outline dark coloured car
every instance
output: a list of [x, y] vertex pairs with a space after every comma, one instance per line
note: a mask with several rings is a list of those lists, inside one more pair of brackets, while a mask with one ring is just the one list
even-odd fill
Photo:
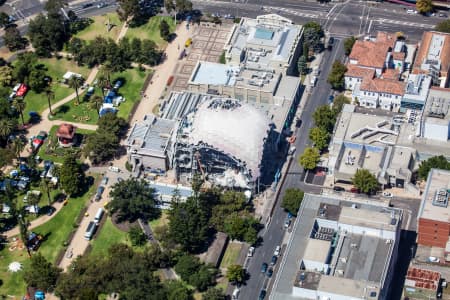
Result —
[[334, 42], [334, 38], [332, 37], [330, 37], [328, 41], [328, 49], [330, 49], [331, 50], [333, 46]]
[[340, 191], [338, 192], [345, 191], [345, 188], [344, 188], [340, 186], [334, 186], [333, 189], [335, 191]]
[[355, 187], [352, 187], [350, 190], [351, 193], [360, 193], [359, 189]]
[[269, 276], [269, 278], [272, 277], [273, 273], [273, 269], [271, 268], [269, 268], [266, 274], [268, 278]]
[[261, 273], [266, 273], [268, 268], [268, 264], [267, 263], [263, 263], [261, 267]]
[[85, 9], [90, 7], [94, 5], [91, 3], [86, 3], [82, 5], [82, 8]]
[[95, 196], [95, 201], [99, 201], [101, 198], [105, 188], [103, 186], [99, 186], [97, 190], [97, 192]]
[[266, 294], [266, 290], [261, 290], [259, 296], [259, 300], [263, 300], [265, 298]]
[[334, 99], [334, 96], [332, 95], [330, 95], [328, 99], [329, 103], [333, 103]]
[[277, 256], [275, 255], [273, 255], [271, 261], [271, 265], [275, 265], [277, 261]]

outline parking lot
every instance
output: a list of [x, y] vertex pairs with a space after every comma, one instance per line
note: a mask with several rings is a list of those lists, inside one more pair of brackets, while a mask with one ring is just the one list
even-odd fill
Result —
[[[187, 55], [182, 59], [178, 61], [173, 74], [174, 78], [172, 84], [168, 89], [168, 93], [172, 90], [177, 91], [187, 90], [188, 81], [198, 60], [212, 62], [218, 62], [224, 46], [229, 35], [233, 24], [230, 22], [225, 22], [220, 25], [209, 23], [193, 24], [190, 28], [192, 40], [191, 46], [186, 49]], [[179, 45], [180, 54], [183, 51], [184, 45]]]

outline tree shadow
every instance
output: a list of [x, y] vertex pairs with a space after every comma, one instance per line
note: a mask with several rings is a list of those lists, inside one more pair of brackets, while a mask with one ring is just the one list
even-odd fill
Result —
[[61, 105], [59, 108], [58, 106], [58, 110], [57, 113], [61, 113], [64, 114], [70, 111], [70, 106], [69, 106], [65, 104]]

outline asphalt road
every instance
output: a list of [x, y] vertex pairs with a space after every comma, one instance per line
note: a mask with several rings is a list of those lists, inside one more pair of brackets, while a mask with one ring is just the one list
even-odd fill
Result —
[[193, 0], [194, 8], [198, 9], [204, 12], [214, 13], [218, 13], [222, 15], [231, 14], [236, 16], [253, 17], [266, 13], [276, 13], [291, 19], [296, 23], [301, 24], [311, 21], [316, 21], [323, 25], [326, 31], [331, 35], [338, 37], [343, 37], [373, 34], [378, 31], [403, 32], [411, 42], [415, 42], [421, 39], [423, 31], [432, 29], [434, 25], [445, 19], [437, 17], [427, 17], [420, 15], [411, 15], [406, 13], [406, 7], [399, 5], [388, 3], [372, 3], [364, 1], [350, 0], [336, 4], [334, 3], [322, 4], [312, 1], [285, 0], [281, 1], [265, 0]]
[[[250, 276], [245, 285], [241, 287], [240, 299], [247, 299], [249, 300], [258, 299], [261, 289], [267, 288], [269, 281], [267, 277], [261, 273], [261, 267], [263, 262], [270, 263], [274, 251], [277, 245], [281, 245], [285, 232], [284, 223], [287, 217], [286, 212], [281, 208], [279, 199], [283, 197], [285, 190], [289, 188], [302, 188], [305, 192], [318, 193], [321, 191], [321, 187], [307, 185], [302, 182], [303, 174], [303, 170], [297, 163], [298, 156], [309, 143], [308, 133], [310, 128], [314, 125], [312, 117], [312, 112], [319, 106], [327, 103], [331, 90], [331, 86], [325, 81], [331, 69], [331, 61], [343, 59], [344, 53], [342, 41], [337, 39], [332, 51], [325, 51], [320, 68], [320, 73], [317, 84], [305, 105], [302, 115], [302, 124], [296, 133], [297, 138], [295, 145], [297, 149], [296, 154], [286, 174], [270, 223], [263, 232], [261, 245], [257, 247], [254, 255], [249, 261], [247, 269]], [[275, 278], [275, 273], [271, 278]]]

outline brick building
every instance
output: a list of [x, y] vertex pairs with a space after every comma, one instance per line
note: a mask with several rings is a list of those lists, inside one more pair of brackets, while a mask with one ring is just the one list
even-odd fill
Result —
[[427, 184], [418, 214], [418, 245], [442, 248], [445, 248], [445, 254], [450, 253], [450, 241], [449, 237], [450, 233], [450, 208], [449, 204], [450, 192], [450, 171], [446, 171], [437, 169], [432, 169], [429, 174], [427, 180]]

